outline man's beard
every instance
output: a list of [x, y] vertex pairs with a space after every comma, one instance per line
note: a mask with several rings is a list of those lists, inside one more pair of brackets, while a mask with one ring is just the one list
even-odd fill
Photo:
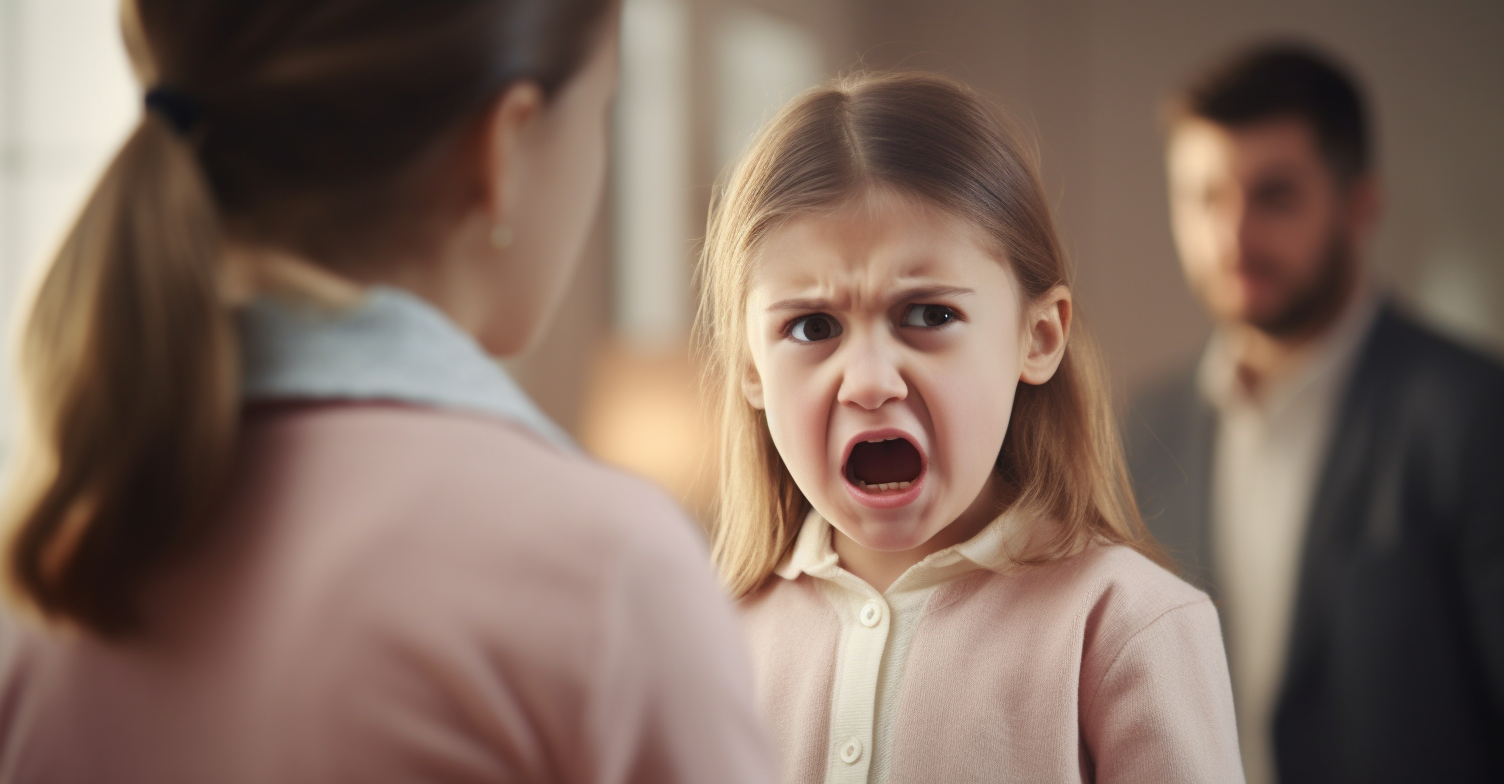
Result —
[[1356, 261], [1351, 247], [1342, 232], [1334, 230], [1316, 274], [1302, 287], [1296, 290], [1278, 307], [1270, 313], [1251, 317], [1248, 322], [1261, 332], [1278, 339], [1286, 339], [1315, 333], [1336, 319], [1346, 302], [1356, 273]]

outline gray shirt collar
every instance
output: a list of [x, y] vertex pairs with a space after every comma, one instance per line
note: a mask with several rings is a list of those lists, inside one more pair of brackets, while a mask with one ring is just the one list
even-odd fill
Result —
[[576, 449], [568, 434], [541, 411], [503, 368], [471, 337], [451, 322], [444, 314], [414, 295], [391, 287], [371, 287], [358, 304], [339, 309], [271, 295], [260, 297], [242, 309], [237, 318], [242, 350], [242, 392], [246, 401], [282, 399], [402, 402], [490, 415], [514, 421], [568, 451]]

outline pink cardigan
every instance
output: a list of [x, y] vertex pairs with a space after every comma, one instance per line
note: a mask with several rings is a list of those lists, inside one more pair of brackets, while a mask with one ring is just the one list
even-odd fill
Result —
[[[908, 653], [894, 721], [890, 780], [896, 784], [915, 782], [1239, 782], [1243, 781], [1228, 673], [1215, 609], [1206, 596], [1132, 550], [1118, 546], [1095, 546], [1078, 556], [1049, 564], [995, 572], [980, 568], [937, 589], [930, 597]], [[828, 737], [842, 621], [819, 578], [790, 572], [794, 579], [776, 576], [742, 603], [763, 709], [782, 757], [785, 782], [821, 782], [841, 740]]]
[[545, 443], [517, 426], [492, 417], [392, 404], [324, 404], [277, 407], [254, 415], [245, 431], [226, 533], [163, 584], [148, 606], [158, 624], [148, 638], [111, 646], [85, 636], [38, 630], [0, 614], [0, 782], [151, 784], [495, 782], [769, 782], [774, 776], [756, 713], [742, 640], [695, 529], [670, 500], [643, 483]]

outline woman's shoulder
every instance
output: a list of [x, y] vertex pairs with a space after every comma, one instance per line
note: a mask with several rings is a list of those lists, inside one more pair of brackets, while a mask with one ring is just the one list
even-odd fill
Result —
[[437, 590], [425, 582], [433, 574], [491, 595], [548, 590], [551, 596], [600, 596], [612, 580], [708, 573], [708, 555], [698, 528], [667, 495], [647, 482], [550, 443], [504, 420], [404, 406], [378, 405], [334, 405], [284, 412], [249, 427], [237, 493], [239, 514], [257, 518], [251, 526], [283, 541], [309, 571], [383, 583], [410, 581], [420, 595]]
[[[613, 607], [637, 595], [660, 596], [670, 591], [715, 593], [703, 539], [689, 517], [664, 493], [644, 481], [547, 442], [503, 420], [406, 406], [323, 405], [278, 413], [248, 428], [246, 469], [237, 490], [246, 524], [268, 540], [255, 550], [277, 554], [276, 560], [257, 564], [304, 588], [293, 611], [313, 630], [340, 616], [345, 640], [362, 648], [368, 638], [397, 639], [438, 659], [461, 653], [482, 639], [506, 645], [514, 659], [534, 662], [541, 671], [584, 671], [594, 659]], [[670, 603], [642, 600], [628, 609], [636, 613], [666, 612]]]
[[475, 535], [498, 534], [516, 526], [504, 525], [509, 520], [542, 516], [566, 527], [573, 522], [595, 528], [678, 528], [688, 524], [682, 512], [664, 493], [645, 481], [547, 441], [522, 426], [493, 417], [406, 405], [369, 403], [295, 406], [256, 418], [247, 429], [246, 461], [258, 479], [294, 493], [323, 491], [338, 498], [349, 485], [360, 485], [360, 496], [385, 498], [389, 511], [403, 507], [423, 516], [427, 525], [477, 528]]

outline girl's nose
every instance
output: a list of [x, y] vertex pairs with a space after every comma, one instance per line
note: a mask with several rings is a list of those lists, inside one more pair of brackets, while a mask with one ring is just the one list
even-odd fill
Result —
[[907, 395], [907, 383], [890, 355], [874, 342], [869, 342], [864, 345], [847, 345], [849, 351], [837, 397], [839, 404], [858, 406], [867, 410], [876, 410], [889, 401], [903, 401]]

